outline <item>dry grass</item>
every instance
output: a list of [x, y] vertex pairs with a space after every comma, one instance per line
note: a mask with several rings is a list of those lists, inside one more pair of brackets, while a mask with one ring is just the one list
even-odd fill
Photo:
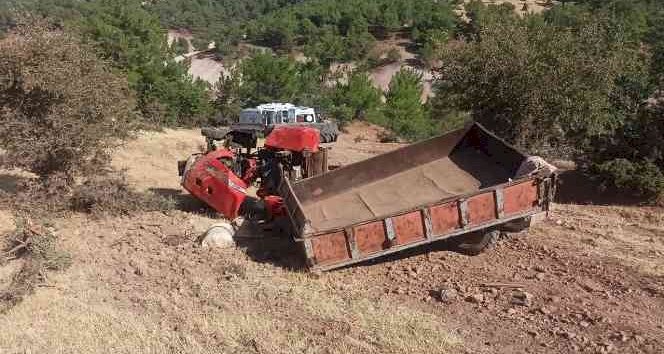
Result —
[[[50, 283], [56, 288], [43, 288], [0, 318], [0, 326], [10, 329], [0, 331], [0, 351], [59, 352], [124, 352], [259, 353], [444, 353], [454, 350], [458, 341], [450, 335], [439, 318], [401, 304], [396, 304], [373, 294], [362, 293], [328, 283], [325, 275], [318, 277], [251, 261], [240, 249], [204, 250], [192, 247], [190, 242], [194, 239], [193, 224], [200, 224], [204, 219], [191, 220], [189, 214], [176, 212], [169, 216], [158, 213], [146, 213], [135, 218], [91, 221], [83, 217], [57, 222], [68, 236], [66, 241], [75, 261], [70, 270], [53, 278]], [[150, 222], [160, 227], [139, 227]]]
[[179, 188], [179, 180], [177, 172], [177, 161], [188, 158], [192, 153], [205, 151], [205, 141], [201, 134], [199, 129], [167, 129], [162, 132], [142, 132], [137, 139], [131, 141], [121, 150], [114, 154], [111, 165], [118, 170], [126, 170], [129, 184], [140, 191], [156, 188]]
[[544, 230], [545, 225], [541, 225], [536, 228], [536, 232], [545, 232], [549, 234], [558, 234], [559, 238], [584, 249], [599, 256], [605, 256], [615, 259], [618, 263], [628, 265], [640, 272], [647, 275], [664, 276], [664, 265], [661, 260], [664, 255], [664, 209], [656, 207], [589, 206], [557, 204], [552, 217], [560, 224], [553, 228], [548, 227]]

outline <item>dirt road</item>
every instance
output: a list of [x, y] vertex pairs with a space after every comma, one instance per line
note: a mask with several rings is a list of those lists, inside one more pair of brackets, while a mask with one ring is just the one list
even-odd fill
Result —
[[[205, 213], [179, 210], [145, 213], [124, 217], [95, 219], [80, 214], [52, 221], [74, 261], [69, 270], [51, 275], [44, 286], [0, 319], [0, 352], [61, 352], [322, 353], [566, 353], [577, 352], [664, 353], [664, 210], [660, 208], [556, 204], [550, 220], [501, 241], [493, 251], [474, 257], [457, 254], [439, 245], [320, 275], [307, 274], [294, 267], [298, 264], [292, 245], [279, 237], [244, 242], [236, 249], [202, 249], [194, 244], [197, 236], [217, 219]], [[138, 189], [180, 195], [174, 161], [203, 144], [197, 131], [170, 131], [146, 134], [115, 155], [114, 166], [128, 168], [128, 180]], [[399, 146], [377, 143], [378, 129], [353, 125], [332, 150], [332, 159], [340, 163], [349, 163]], [[0, 213], [2, 223], [11, 219], [7, 210]]]

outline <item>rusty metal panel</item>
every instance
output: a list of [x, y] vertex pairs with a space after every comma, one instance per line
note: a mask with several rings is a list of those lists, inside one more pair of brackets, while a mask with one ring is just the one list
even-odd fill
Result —
[[421, 213], [420, 211], [416, 211], [410, 213], [398, 216], [392, 218], [396, 234], [396, 243], [401, 245], [421, 240], [425, 238], [424, 225]]
[[538, 203], [538, 185], [537, 180], [531, 180], [512, 186], [506, 187], [503, 192], [504, 206], [503, 210], [506, 215], [522, 212], [534, 208]]
[[459, 213], [458, 211], [457, 202], [453, 202], [431, 207], [431, 212], [432, 231], [434, 235], [441, 235], [447, 232], [460, 227]]
[[367, 254], [383, 250], [389, 247], [389, 245], [386, 236], [384, 225], [382, 221], [374, 222], [354, 227], [354, 234], [357, 247], [361, 254]]
[[351, 259], [351, 254], [346, 241], [345, 233], [341, 231], [342, 232], [338, 232], [322, 235], [311, 239], [311, 247], [313, 251], [313, 259], [316, 264], [319, 265], [331, 264]]
[[477, 225], [496, 219], [496, 211], [494, 193], [490, 192], [491, 193], [485, 193], [474, 196], [468, 199], [468, 221], [470, 225]]

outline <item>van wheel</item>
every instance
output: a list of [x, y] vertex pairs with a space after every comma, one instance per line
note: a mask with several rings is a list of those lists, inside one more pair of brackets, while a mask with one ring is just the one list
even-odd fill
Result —
[[500, 238], [501, 234], [500, 230], [491, 229], [493, 230], [482, 230], [468, 234], [456, 237], [451, 240], [454, 250], [460, 253], [473, 256], [478, 255], [487, 250], [494, 248]]

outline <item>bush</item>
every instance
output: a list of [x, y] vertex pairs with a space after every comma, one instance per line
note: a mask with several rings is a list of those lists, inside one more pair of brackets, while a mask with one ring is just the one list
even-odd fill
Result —
[[664, 194], [664, 171], [658, 166], [650, 161], [631, 161], [623, 158], [619, 158], [598, 164], [593, 166], [592, 172], [599, 176], [604, 186], [616, 187], [616, 188], [629, 191], [633, 194], [648, 197], [652, 197], [657, 198]]
[[93, 50], [71, 34], [52, 28], [44, 21], [27, 20], [9, 38], [0, 42], [0, 147], [6, 151], [5, 166], [21, 168], [37, 174], [43, 181], [56, 176], [71, 184], [76, 176], [94, 174], [110, 160], [109, 152], [128, 136], [136, 126], [137, 116], [134, 112], [135, 103], [125, 79], [111, 72], [105, 62], [96, 57]]
[[664, 142], [661, 138], [664, 134], [664, 100], [656, 96], [644, 102], [636, 115], [629, 117], [622, 126], [611, 134], [599, 137], [593, 140], [588, 159], [590, 167], [590, 172], [598, 177], [604, 185], [616, 187], [634, 194], [653, 199], [661, 199], [664, 194]]
[[179, 37], [172, 42], [171, 49], [175, 55], [180, 55], [187, 54], [189, 51], [189, 43], [185, 38]]
[[583, 150], [591, 137], [609, 133], [619, 125], [625, 111], [613, 104], [624, 97], [619, 84], [620, 78], [633, 68], [639, 60], [639, 53], [620, 40], [619, 29], [610, 28], [601, 18], [572, 31], [545, 24], [541, 17], [529, 16], [523, 19], [496, 23], [489, 21], [488, 25], [470, 31], [470, 38], [482, 38], [450, 47], [444, 51], [436, 93], [440, 100], [446, 100], [448, 107], [471, 112], [474, 118], [518, 146], [536, 151], [547, 146], [571, 146]]
[[393, 47], [388, 51], [386, 59], [388, 63], [396, 63], [400, 61], [401, 61], [401, 54], [398, 48]]

